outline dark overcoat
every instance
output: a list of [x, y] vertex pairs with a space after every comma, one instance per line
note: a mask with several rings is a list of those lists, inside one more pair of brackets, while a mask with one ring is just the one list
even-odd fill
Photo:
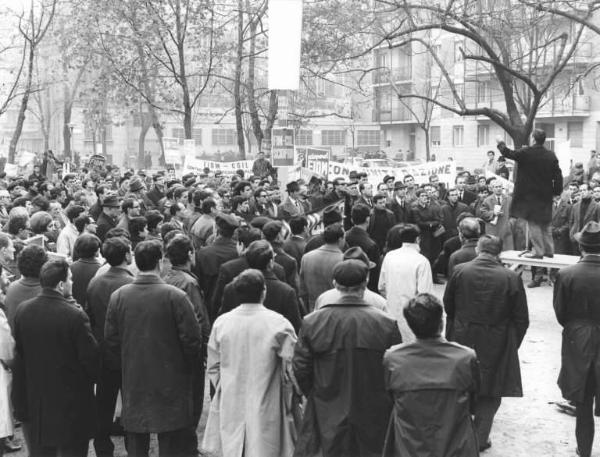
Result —
[[[589, 373], [593, 370], [596, 380], [600, 379], [600, 280], [600, 257], [591, 255], [587, 255], [576, 264], [559, 270], [554, 287], [554, 308], [558, 322], [563, 326], [562, 340], [561, 367], [558, 383], [564, 398], [571, 401], [583, 402], [586, 381]], [[600, 383], [596, 382], [596, 398], [600, 398]]]
[[307, 397], [307, 405], [294, 455], [300, 457], [322, 453], [322, 457], [381, 457], [387, 425], [393, 402], [385, 390], [382, 360], [386, 349], [402, 341], [396, 321], [387, 314], [360, 299], [344, 297], [336, 304], [327, 305], [305, 317], [295, 349], [293, 362], [294, 372], [301, 389]]
[[518, 351], [529, 324], [527, 301], [521, 277], [516, 273], [506, 268], [496, 259], [486, 254], [482, 254], [472, 261], [456, 266], [444, 292], [444, 306], [447, 314], [446, 335], [448, 339], [473, 348], [476, 352], [479, 359], [482, 379], [480, 392], [481, 396], [504, 397], [522, 397], [522, 387]]
[[374, 292], [378, 293], [378, 285], [381, 263], [379, 246], [376, 243], [363, 228], [355, 226], [345, 233], [345, 240], [348, 247], [359, 247], [366, 253], [369, 258], [376, 266], [370, 270], [367, 287]]
[[554, 152], [547, 149], [542, 145], [535, 144], [515, 151], [509, 149], [504, 143], [500, 143], [498, 147], [502, 155], [516, 162], [518, 167], [512, 203], [510, 209], [510, 216], [527, 220], [542, 225], [549, 224], [552, 219], [552, 205], [553, 195], [560, 195], [563, 189], [562, 184], [562, 175], [557, 158]]
[[571, 211], [573, 207], [567, 199], [561, 198], [557, 205], [553, 205], [552, 218], [552, 230], [555, 254], [569, 254], [572, 252], [571, 248], [570, 233], [569, 235]]
[[105, 341], [107, 349], [121, 360], [123, 407], [121, 421], [126, 431], [137, 433], [158, 433], [178, 430], [192, 425], [194, 410], [192, 384], [193, 367], [202, 365], [202, 332], [192, 305], [185, 292], [167, 284], [156, 275], [139, 275], [133, 282], [118, 289], [111, 296], [106, 318]]
[[16, 345], [13, 387], [13, 402], [16, 418], [29, 424], [32, 439], [40, 446], [58, 447], [74, 443], [93, 436], [95, 427], [94, 383], [100, 370], [100, 353], [87, 316], [79, 306], [66, 300], [60, 293], [52, 289], [43, 289], [40, 295], [21, 304], [16, 311], [14, 330]]

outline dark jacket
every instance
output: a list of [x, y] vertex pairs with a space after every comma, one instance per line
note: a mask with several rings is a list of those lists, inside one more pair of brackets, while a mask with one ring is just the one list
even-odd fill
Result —
[[470, 212], [469, 206], [464, 203], [458, 202], [452, 206], [449, 202], [444, 202], [441, 206], [441, 211], [442, 223], [446, 231], [444, 235], [445, 240], [458, 234], [457, 223], [457, 218], [461, 213], [466, 212]]
[[434, 237], [434, 233], [441, 225], [442, 219], [440, 206], [431, 202], [428, 206], [424, 207], [416, 204], [412, 207], [409, 222], [414, 223], [421, 229], [420, 242], [421, 253], [432, 263], [435, 261], [441, 250], [441, 237]]
[[[209, 315], [217, 315], [222, 305], [223, 293], [226, 286], [238, 275], [250, 267], [249, 266], [246, 258], [243, 254], [242, 256], [226, 262], [220, 266], [211, 301]], [[278, 264], [273, 264], [273, 272], [278, 279], [285, 282], [285, 270]]]
[[401, 206], [395, 198], [387, 205], [388, 209], [392, 211], [394, 215], [396, 224], [408, 222], [410, 214], [410, 209], [411, 205], [405, 200]]
[[353, 247], [358, 246], [366, 253], [370, 260], [376, 264], [374, 268], [370, 270], [368, 285], [369, 289], [377, 293], [378, 293], [378, 283], [381, 264], [380, 259], [380, 250], [377, 244], [369, 235], [365, 229], [355, 226], [345, 233], [345, 240], [348, 247]]
[[207, 346], [210, 333], [210, 322], [208, 312], [202, 292], [200, 288], [198, 278], [190, 271], [178, 266], [171, 266], [164, 278], [166, 283], [184, 291], [192, 304], [196, 316], [202, 331], [202, 337], [204, 345]]
[[396, 223], [394, 215], [391, 210], [374, 208], [371, 212], [368, 230], [367, 230], [370, 237], [376, 242], [380, 252], [383, 252], [386, 243], [387, 233], [391, 227], [393, 227]]
[[108, 350], [121, 361], [123, 407], [121, 421], [127, 432], [140, 433], [158, 433], [185, 428], [192, 424], [194, 410], [192, 386], [192, 375], [195, 366], [202, 364], [202, 332], [194, 313], [192, 305], [184, 292], [153, 275], [139, 275], [132, 283], [124, 286], [112, 294], [106, 316], [105, 341]]
[[101, 265], [96, 259], [79, 259], [70, 265], [70, 269], [72, 273], [72, 279], [73, 283], [72, 292], [73, 297], [82, 308], [87, 311], [87, 287]]
[[457, 265], [465, 263], [470, 261], [476, 258], [477, 254], [475, 249], [479, 240], [475, 239], [473, 240], [466, 240], [460, 249], [456, 251], [451, 254], [448, 263], [447, 276], [450, 277], [453, 273], [454, 269]]
[[14, 332], [16, 347], [13, 387], [13, 404], [16, 418], [29, 424], [32, 439], [40, 446], [60, 446], [74, 443], [93, 436], [95, 425], [95, 406], [93, 386], [100, 368], [100, 355], [97, 343], [92, 334], [88, 318], [80, 307], [68, 301], [54, 289], [44, 289], [37, 297], [22, 303], [16, 312]]
[[570, 240], [575, 243], [574, 235], [578, 232], [590, 221], [600, 221], [600, 205], [592, 199], [591, 200], [587, 209], [583, 215], [581, 210], [582, 200], [580, 200], [574, 204], [571, 210], [569, 221], [569, 232]]
[[475, 457], [479, 456], [478, 445], [471, 415], [473, 411], [474, 399], [479, 387], [479, 370], [475, 352], [467, 347], [448, 342], [443, 337], [434, 339], [420, 339], [415, 342], [396, 346], [387, 351], [384, 357], [385, 377], [386, 388], [393, 397], [394, 403], [383, 455], [387, 457], [409, 456], [414, 457], [444, 457], [448, 456]]
[[39, 278], [29, 278], [23, 277], [18, 280], [11, 283], [8, 287], [5, 298], [4, 309], [11, 329], [14, 329], [14, 320], [18, 306], [25, 301], [29, 300], [37, 296], [42, 290]]
[[459, 202], [466, 204], [468, 206], [475, 202], [478, 198], [477, 194], [466, 189], [462, 192], [462, 197], [459, 191]]
[[482, 254], [472, 261], [456, 266], [454, 273], [447, 284], [444, 296], [444, 306], [447, 314], [446, 335], [448, 339], [475, 349], [480, 363], [482, 381], [480, 394], [484, 396], [501, 397], [522, 397], [521, 375], [518, 355], [518, 351], [529, 324], [527, 301], [521, 278], [517, 273], [504, 267], [498, 260], [486, 254]]
[[133, 274], [126, 268], [116, 267], [110, 267], [108, 271], [91, 279], [86, 292], [87, 311], [90, 320], [92, 331], [101, 348], [103, 359], [103, 363], [113, 370], [120, 369], [118, 358], [111, 361], [107, 360], [109, 356], [106, 350], [104, 342], [104, 332], [107, 308], [110, 300], [111, 294], [122, 286], [133, 282], [134, 278]]
[[537, 144], [514, 151], [510, 150], [503, 142], [497, 146], [502, 155], [517, 162], [518, 167], [510, 213], [512, 217], [521, 218], [539, 224], [549, 224], [552, 219], [552, 203], [553, 195], [560, 195], [562, 191], [562, 173], [559, 167], [558, 160], [553, 151], [548, 150], [542, 145]]
[[[293, 288], [284, 282], [279, 280], [272, 271], [263, 271], [266, 288], [266, 295], [263, 306], [284, 316], [292, 325], [297, 333], [300, 328], [301, 323], [300, 310], [297, 295]], [[219, 314], [223, 314], [232, 310], [241, 304], [241, 303], [231, 283], [225, 287], [222, 304]]]
[[[562, 360], [558, 383], [564, 398], [571, 401], [582, 402], [589, 373], [594, 371], [595, 379], [600, 379], [600, 303], [597, 299], [600, 295], [600, 257], [592, 255], [587, 255], [576, 264], [559, 270], [554, 287], [554, 309], [559, 324], [563, 326], [562, 341]], [[596, 382], [596, 398], [600, 398], [600, 383]]]
[[302, 256], [306, 245], [306, 240], [302, 237], [297, 235], [293, 235], [283, 243], [282, 247], [285, 252], [296, 260], [297, 268], [299, 271]]
[[[205, 297], [212, 297], [218, 276], [220, 266], [229, 261], [239, 257], [236, 242], [229, 238], [218, 236], [212, 245], [204, 247], [196, 251], [196, 259], [194, 272], [200, 281], [200, 286]], [[209, 309], [209, 315], [212, 323], [216, 317], [217, 309]]]
[[558, 254], [571, 254], [571, 244], [569, 232], [569, 226], [572, 208], [572, 206], [568, 200], [561, 198], [557, 205], [553, 204], [552, 211], [552, 232], [554, 244], [554, 252]]
[[149, 200], [152, 204], [152, 206], [147, 209], [157, 208], [159, 205], [160, 200], [164, 197], [164, 193], [158, 189], [158, 188], [155, 184], [152, 189], [146, 193], [147, 200]]
[[97, 220], [97, 224], [96, 235], [100, 238], [101, 242], [105, 240], [106, 233], [111, 229], [117, 226], [117, 222], [115, 219], [111, 218], [102, 212]]
[[285, 282], [296, 290], [298, 289], [298, 271], [299, 269], [295, 260], [295, 259], [285, 252], [280, 245], [273, 244], [272, 246], [275, 254], [274, 258], [274, 262], [280, 265], [284, 269], [285, 273]]
[[294, 456], [316, 455], [320, 449], [323, 457], [381, 457], [386, 429], [392, 406], [391, 399], [385, 389], [382, 363], [384, 351], [393, 345], [402, 342], [396, 321], [387, 314], [359, 299], [345, 297], [337, 304], [329, 304], [304, 318], [294, 353], [293, 366], [297, 381], [302, 391], [307, 397], [307, 404]]

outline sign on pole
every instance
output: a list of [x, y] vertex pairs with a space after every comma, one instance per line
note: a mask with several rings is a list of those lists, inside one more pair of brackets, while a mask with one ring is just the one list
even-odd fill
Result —
[[272, 145], [271, 155], [272, 159], [272, 163], [273, 167], [290, 166], [294, 165], [294, 130], [286, 128], [273, 128], [271, 137]]
[[268, 67], [268, 89], [273, 90], [298, 90], [299, 84], [299, 76], [302, 23], [302, 0], [269, 0], [268, 11], [269, 20]]

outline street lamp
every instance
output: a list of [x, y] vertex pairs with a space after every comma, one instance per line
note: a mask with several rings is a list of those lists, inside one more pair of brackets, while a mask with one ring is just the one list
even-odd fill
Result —
[[68, 127], [70, 132], [69, 141], [69, 147], [70, 145], [69, 152], [69, 157], [66, 158], [70, 160], [73, 155], [73, 133], [75, 125], [74, 123], [68, 123], [67, 126]]

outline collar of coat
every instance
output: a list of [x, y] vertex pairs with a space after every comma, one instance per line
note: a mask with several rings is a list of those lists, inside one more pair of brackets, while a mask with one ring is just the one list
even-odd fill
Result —
[[166, 284], [159, 276], [152, 273], [138, 273], [133, 283], [134, 284]]
[[592, 254], [587, 254], [582, 258], [580, 259], [578, 263], [589, 263], [600, 264], [600, 255]]
[[364, 299], [359, 297], [355, 295], [342, 295], [337, 301], [336, 303], [333, 303], [322, 306], [321, 309], [329, 307], [342, 306], [371, 306]]
[[61, 301], [67, 302], [67, 300], [62, 293], [59, 292], [52, 288], [43, 288], [39, 296], [42, 297], [54, 299], [57, 299]]

